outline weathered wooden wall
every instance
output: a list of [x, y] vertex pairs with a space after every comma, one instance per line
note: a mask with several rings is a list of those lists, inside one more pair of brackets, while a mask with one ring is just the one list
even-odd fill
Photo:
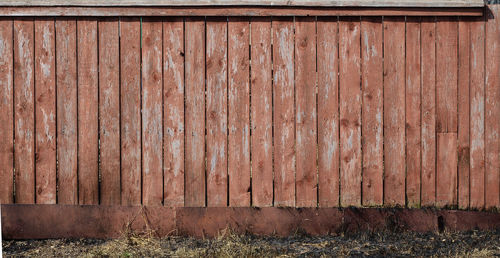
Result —
[[60, 18], [2, 18], [0, 26], [0, 203], [6, 203], [201, 206], [290, 206], [295, 207], [398, 206], [409, 207], [432, 206], [466, 209], [500, 209], [500, 6], [492, 4], [484, 17], [358, 17], [188, 17], [142, 18], [134, 17]]

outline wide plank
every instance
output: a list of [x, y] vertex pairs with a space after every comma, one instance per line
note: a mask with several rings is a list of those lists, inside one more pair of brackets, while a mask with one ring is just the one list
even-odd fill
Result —
[[457, 146], [457, 133], [437, 133], [436, 181], [436, 207], [454, 207], [457, 203], [457, 167], [458, 163]]

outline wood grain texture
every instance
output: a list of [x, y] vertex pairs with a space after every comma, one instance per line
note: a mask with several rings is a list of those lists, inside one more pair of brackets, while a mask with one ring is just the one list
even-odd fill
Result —
[[273, 98], [271, 42], [271, 20], [268, 16], [263, 18], [251, 18], [251, 90], [252, 96], [258, 96], [251, 98], [251, 155], [252, 160], [251, 164], [252, 174], [252, 205], [260, 207], [272, 206], [273, 202], [273, 132], [272, 128], [273, 126]]
[[40, 204], [56, 204], [56, 165], [56, 96], [55, 63], [55, 31], [53, 19], [41, 19], [34, 22], [35, 29], [35, 96], [35, 129], [36, 133], [35, 148], [36, 192], [36, 202]]
[[121, 147], [121, 205], [140, 205], [142, 200], [141, 197], [141, 149], [141, 91], [141, 52], [140, 45], [141, 26], [139, 18], [122, 18], [120, 22], [120, 83], [121, 123], [120, 127]]
[[144, 19], [142, 23], [142, 84], [142, 107], [141, 111], [142, 119], [142, 196], [144, 205], [157, 206], [163, 204], [163, 131], [162, 114], [163, 110], [162, 95], [163, 81], [162, 58], [163, 26], [161, 20], [154, 18], [149, 19]]
[[362, 194], [362, 204], [366, 206], [374, 206], [383, 204], [383, 174], [384, 170], [383, 155], [383, 60], [383, 41], [382, 18], [369, 18], [363, 17], [361, 21], [361, 33], [362, 79], [362, 94], [363, 98], [362, 115], [362, 139], [363, 161], [363, 168], [362, 175], [363, 179]]
[[228, 138], [227, 125], [227, 111], [228, 105], [227, 86], [227, 23], [226, 18], [212, 18], [207, 20], [206, 29], [206, 107], [207, 145], [206, 149], [207, 161], [207, 206], [227, 206], [228, 192], [227, 142]]
[[316, 88], [317, 84], [316, 71], [316, 25], [314, 17], [297, 17], [295, 21], [295, 97], [296, 101], [295, 106], [296, 125], [295, 123], [296, 144], [296, 207], [317, 207], [317, 201], [317, 133]]
[[336, 18], [322, 18], [317, 20], [317, 53], [318, 85], [318, 111], [318, 192], [318, 203], [319, 207], [335, 207], [339, 205], [339, 145], [339, 89], [338, 80], [339, 62], [338, 58], [339, 54], [338, 49], [338, 22]]
[[294, 95], [295, 91], [294, 86], [294, 25], [292, 19], [273, 19], [272, 23], [273, 43], [273, 73], [274, 77], [273, 84], [274, 90], [273, 94], [274, 104], [274, 172], [274, 206], [295, 206], [295, 132]]
[[437, 133], [437, 145], [436, 178], [436, 207], [454, 207], [457, 203], [457, 164], [458, 160], [457, 149], [457, 133]]
[[421, 25], [421, 66], [422, 90], [421, 133], [422, 140], [421, 151], [422, 158], [421, 197], [421, 206], [432, 206], [435, 202], [435, 180], [436, 158], [436, 120], [435, 95], [436, 85], [435, 80], [436, 74], [435, 67], [436, 63], [435, 32], [436, 34], [435, 18], [422, 18]]
[[120, 85], [120, 60], [119, 37], [119, 18], [107, 18], [99, 21], [98, 26], [99, 36], [99, 110], [100, 170], [100, 202], [104, 205], [118, 205], [121, 203], [120, 168]]
[[250, 24], [248, 18], [231, 17], [228, 21], [228, 124], [228, 166], [229, 188], [229, 205], [239, 207], [250, 206], [250, 183], [251, 177], [250, 148], [250, 90], [249, 86], [250, 44]]
[[77, 37], [78, 63], [77, 65], [78, 71], [78, 166], [79, 204], [99, 204], [98, 176], [99, 142], [98, 134], [99, 130], [98, 125], [98, 95], [99, 91], [98, 84], [98, 59], [97, 20], [93, 19], [79, 19], [77, 22]]
[[0, 142], [3, 142], [0, 146], [0, 180], [2, 183], [0, 190], [0, 203], [4, 204], [13, 203], [14, 199], [14, 123], [13, 119], [14, 115], [14, 108], [13, 69], [13, 20], [1, 20], [0, 23], [0, 105], [0, 129]]
[[401, 206], [405, 205], [405, 108], [405, 40], [405, 23], [403, 18], [388, 18], [384, 20], [384, 120], [384, 158], [385, 170], [384, 193], [384, 204], [388, 206]]
[[163, 82], [164, 128], [164, 192], [164, 206], [184, 206], [184, 18], [177, 18], [164, 21], [163, 26], [163, 64], [163, 68], [164, 78]]
[[486, 41], [485, 45], [487, 50], [485, 58], [485, 142], [487, 143], [485, 147], [485, 182], [485, 207], [488, 209], [500, 207], [500, 17], [500, 9], [499, 5], [489, 5], [490, 12], [487, 16], [486, 29]]
[[35, 142], [34, 105], [34, 25], [33, 20], [15, 20], [14, 23], [14, 75], [14, 135], [15, 143], [14, 147], [16, 203], [27, 204], [35, 203], [35, 159], [34, 146]]
[[185, 103], [185, 127], [186, 125], [185, 142], [185, 205], [189, 207], [196, 206], [205, 206], [205, 196], [206, 192], [205, 171], [205, 21], [201, 18], [188, 18], [185, 23], [185, 94], [186, 98]]
[[55, 23], [56, 35], [56, 90], [57, 94], [56, 98], [57, 120], [57, 146], [58, 168], [58, 204], [78, 204], [77, 168], [77, 142], [78, 138], [77, 131], [77, 57], [76, 20], [68, 19], [57, 19]]
[[421, 55], [420, 50], [420, 18], [407, 18], [406, 23], [406, 73], [406, 88], [405, 92], [406, 118], [406, 170], [406, 199], [408, 207], [415, 208], [420, 206], [421, 154], [421, 122], [420, 118], [421, 114], [421, 72], [419, 68], [421, 67], [420, 59]]
[[342, 18], [339, 23], [339, 68], [340, 120], [340, 204], [343, 206], [361, 206], [361, 182], [362, 178], [361, 171], [362, 162], [361, 143], [361, 109], [362, 105], [361, 82], [360, 24], [359, 18]]

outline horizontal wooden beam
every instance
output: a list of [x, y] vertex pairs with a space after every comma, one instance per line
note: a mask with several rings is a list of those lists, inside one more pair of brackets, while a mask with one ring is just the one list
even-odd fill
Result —
[[409, 7], [402, 8], [388, 7], [371, 8], [369, 7], [282, 7], [270, 6], [266, 7], [248, 6], [224, 6], [222, 7], [195, 6], [191, 7], [0, 7], [0, 16], [23, 17], [38, 16], [78, 16], [101, 17], [124, 16], [482, 16], [484, 11], [484, 7], [460, 8], [431, 8]]

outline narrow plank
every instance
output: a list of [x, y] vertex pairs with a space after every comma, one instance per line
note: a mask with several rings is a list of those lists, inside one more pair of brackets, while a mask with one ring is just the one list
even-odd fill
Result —
[[164, 72], [163, 88], [164, 122], [164, 206], [180, 207], [184, 206], [184, 22], [182, 18], [175, 18], [164, 21], [163, 26], [164, 35], [163, 40], [163, 52]]
[[384, 204], [388, 206], [405, 206], [405, 103], [405, 25], [404, 18], [390, 18], [384, 19], [384, 120], [384, 157], [385, 171], [384, 194]]
[[383, 63], [383, 44], [382, 18], [368, 18], [364, 17], [361, 21], [361, 30], [362, 82], [363, 99], [362, 114], [362, 139], [363, 163], [362, 178], [363, 176], [362, 201], [363, 205], [368, 206], [377, 206], [383, 204], [383, 171], [384, 167], [383, 160]]
[[485, 51], [484, 47], [485, 41], [485, 27], [484, 18], [469, 21], [470, 31], [470, 45], [469, 49], [470, 53], [470, 106], [470, 138], [470, 208], [475, 209], [483, 209], [485, 202], [485, 76]]
[[230, 17], [228, 23], [228, 105], [228, 165], [229, 187], [229, 205], [239, 207], [250, 206], [250, 136], [250, 94], [249, 90], [250, 34], [250, 24], [248, 18]]
[[500, 61], [500, 5], [489, 5], [490, 12], [486, 24], [486, 46], [487, 50], [486, 55], [485, 105], [485, 140], [487, 144], [485, 150], [485, 159], [486, 163], [485, 172], [485, 193], [485, 206], [487, 209], [496, 208], [500, 208]]
[[13, 203], [14, 199], [13, 193], [14, 191], [14, 123], [13, 119], [14, 115], [13, 84], [13, 20], [1, 20], [0, 23], [0, 110], [3, 110], [0, 113], [0, 142], [3, 142], [0, 146], [0, 180], [2, 183], [0, 190], [0, 203], [4, 204]]
[[14, 135], [15, 143], [14, 147], [15, 167], [15, 186], [16, 194], [15, 199], [16, 203], [27, 204], [35, 203], [35, 158], [34, 147], [35, 143], [34, 106], [34, 24], [32, 19], [30, 20], [14, 20], [14, 85], [14, 101], [15, 105], [14, 114]]
[[272, 105], [272, 68], [271, 45], [271, 20], [268, 16], [263, 18], [252, 18], [251, 23], [251, 92], [254, 97], [251, 100], [251, 156], [252, 160], [251, 164], [252, 174], [252, 205], [259, 207], [272, 206], [273, 202], [273, 139], [272, 128], [273, 124]]
[[421, 55], [420, 50], [420, 18], [407, 18], [406, 25], [406, 92], [405, 94], [406, 116], [406, 199], [408, 207], [415, 208], [420, 206], [421, 156], [421, 123], [420, 119], [421, 113], [421, 94], [420, 59]]
[[121, 147], [121, 205], [137, 205], [141, 204], [141, 115], [140, 111], [141, 91], [141, 84], [140, 79], [141, 75], [140, 44], [141, 26], [139, 18], [124, 18], [120, 20], [120, 83], [121, 123], [120, 127]]
[[318, 18], [317, 23], [317, 54], [318, 86], [318, 153], [318, 203], [319, 207], [335, 207], [339, 205], [339, 118], [339, 104], [338, 75], [339, 64], [338, 57], [338, 20], [335, 18]]
[[458, 49], [457, 45], [458, 31], [458, 25], [456, 18], [442, 17], [438, 17], [436, 24], [436, 74], [440, 76], [436, 76], [436, 131], [440, 133], [453, 132], [457, 132], [458, 128], [457, 98], [458, 80], [457, 82]]
[[185, 116], [185, 125], [186, 127], [185, 140], [185, 205], [189, 207], [198, 206], [205, 206], [206, 187], [205, 174], [205, 22], [203, 18], [192, 18], [186, 19], [185, 26], [185, 85], [186, 89]]
[[296, 121], [295, 125], [296, 143], [296, 207], [317, 207], [317, 143], [316, 134], [317, 130], [316, 97], [316, 28], [315, 17], [296, 17], [295, 22], [295, 97], [296, 101], [295, 106], [295, 113]]
[[339, 23], [339, 63], [340, 71], [339, 73], [340, 109], [340, 202], [341, 206], [361, 206], [361, 171], [362, 162], [361, 143], [361, 110], [362, 104], [361, 87], [360, 28], [360, 18], [350, 17], [348, 18], [342, 18]]
[[[458, 207], [462, 209], [467, 209], [469, 206], [469, 199], [470, 193], [469, 189], [470, 158], [470, 108], [469, 87], [470, 77], [469, 73], [470, 69], [470, 52], [471, 48], [470, 41], [470, 19], [460, 18], [459, 24], [458, 45], [458, 58], [459, 56], [458, 65], [458, 134]], [[478, 118], [474, 116], [474, 120]]]
[[457, 188], [457, 164], [458, 160], [457, 149], [457, 133], [437, 133], [437, 146], [436, 185], [437, 183], [436, 192], [436, 207], [450, 207], [457, 204], [457, 200], [456, 194]]
[[142, 26], [142, 125], [142, 192], [143, 204], [153, 206], [162, 205], [163, 199], [163, 150], [162, 99], [163, 76], [162, 65], [162, 51], [163, 29], [162, 22], [154, 18], [143, 19]]
[[227, 28], [227, 22], [226, 18], [210, 18], [206, 24], [206, 84], [206, 108], [207, 116], [206, 120], [207, 132], [207, 145], [206, 149], [207, 153], [207, 206], [227, 206], [228, 180], [227, 146], [228, 142], [227, 127], [227, 110], [228, 106], [227, 99]]
[[35, 112], [35, 127], [36, 135], [35, 150], [36, 190], [36, 202], [39, 204], [56, 204], [56, 198], [56, 117], [55, 60], [55, 31], [53, 19], [37, 19], [34, 24], [35, 28], [35, 104], [36, 108]]
[[99, 142], [98, 134], [99, 130], [98, 125], [98, 56], [97, 25], [97, 20], [93, 19], [77, 19], [77, 43], [78, 57], [77, 55], [78, 83], [78, 176], [79, 204], [99, 204], [98, 174]]
[[72, 19], [58, 19], [55, 21], [56, 41], [56, 92], [57, 128], [58, 186], [58, 204], [78, 204], [77, 166], [77, 81], [77, 63], [76, 20]]
[[119, 22], [118, 18], [108, 18], [100, 20], [98, 24], [99, 38], [99, 116], [100, 164], [100, 174], [101, 178], [100, 185], [100, 202], [104, 205], [118, 205], [121, 203], [120, 182], [120, 72], [119, 27]]
[[436, 122], [435, 91], [435, 79], [436, 75], [435, 70], [436, 61], [435, 36], [436, 31], [435, 18], [422, 18], [421, 25], [421, 60], [422, 96], [421, 105], [422, 105], [421, 116], [422, 123], [421, 128], [422, 145], [421, 146], [422, 163], [421, 192], [421, 206], [432, 206], [435, 202], [435, 180], [436, 158], [436, 133], [435, 126]]
[[274, 206], [295, 206], [295, 134], [294, 127], [295, 123], [294, 108], [294, 35], [293, 19], [272, 19], [273, 59], [273, 77], [274, 121], [274, 186]]

